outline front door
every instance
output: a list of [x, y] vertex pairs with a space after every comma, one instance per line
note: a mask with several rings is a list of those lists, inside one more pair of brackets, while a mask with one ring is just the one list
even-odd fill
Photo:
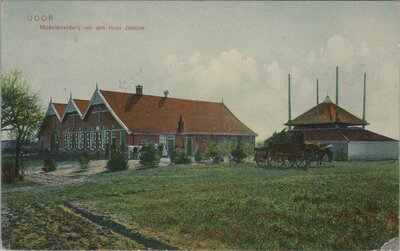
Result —
[[168, 155], [170, 155], [175, 149], [175, 137], [173, 135], [169, 135], [167, 141], [167, 147]]
[[186, 153], [188, 156], [192, 156], [193, 153], [192, 148], [192, 139], [191, 137], [187, 137], [183, 140], [185, 140], [184, 143], [184, 145]]

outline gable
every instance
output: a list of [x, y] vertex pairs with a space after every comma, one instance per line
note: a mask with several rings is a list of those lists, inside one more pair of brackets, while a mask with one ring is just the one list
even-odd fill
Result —
[[96, 88], [96, 89], [91, 99], [88, 104], [84, 114], [83, 113], [82, 119], [86, 119], [90, 111], [92, 106], [99, 105], [103, 104], [120, 126], [129, 134], [132, 132], [129, 129], [117, 115], [110, 106], [106, 100], [102, 95], [100, 91]]

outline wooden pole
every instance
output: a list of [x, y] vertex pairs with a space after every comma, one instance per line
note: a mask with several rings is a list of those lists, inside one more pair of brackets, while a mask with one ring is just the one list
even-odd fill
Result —
[[291, 87], [290, 78], [290, 74], [288, 74], [288, 116], [289, 126], [289, 130], [291, 130]]
[[316, 100], [318, 106], [319, 103], [319, 81], [317, 78], [316, 83]]
[[[366, 109], [366, 73], [364, 73], [364, 82], [363, 97], [363, 114], [362, 119], [364, 123], [365, 123]], [[363, 124], [362, 127], [364, 130], [365, 128], [365, 124]]]
[[338, 80], [339, 82], [338, 75], [338, 66], [336, 66], [336, 105], [339, 106], [339, 85]]

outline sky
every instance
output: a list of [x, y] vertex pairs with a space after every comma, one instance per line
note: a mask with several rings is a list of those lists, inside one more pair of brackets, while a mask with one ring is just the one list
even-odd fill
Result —
[[[163, 95], [163, 90], [168, 90], [170, 97], [223, 102], [239, 119], [259, 135], [259, 141], [283, 129], [288, 117], [287, 78], [291, 73], [292, 91], [292, 119], [316, 105], [316, 79], [319, 79], [319, 98], [320, 102], [328, 95], [335, 101], [335, 67], [339, 66], [339, 105], [358, 117], [362, 118], [363, 73], [367, 73], [366, 119], [370, 124], [367, 129], [399, 140], [399, 7], [399, 3], [390, 1], [384, 2], [365, 1], [361, 2], [334, 1], [320, 2], [280, 2], [276, 1], [258, 2], [196, 2], [60, 1], [3, 1], [1, 7], [1, 60], [2, 74], [18, 67], [34, 91], [39, 92], [45, 108], [51, 97], [54, 102], [67, 102], [71, 93], [74, 98], [90, 99], [97, 82], [100, 89], [135, 92], [135, 85], [142, 84], [144, 94]], [[41, 30], [40, 25], [80, 26], [81, 31], [65, 30]], [[53, 21], [29, 21], [29, 16], [53, 16]], [[96, 30], [96, 26], [121, 26], [121, 30]], [[144, 27], [144, 30], [124, 30], [126, 26]], [[84, 30], [83, 26], [92, 26], [93, 30]]]

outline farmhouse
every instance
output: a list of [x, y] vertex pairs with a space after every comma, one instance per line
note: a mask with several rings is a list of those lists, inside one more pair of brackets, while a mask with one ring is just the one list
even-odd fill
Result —
[[38, 136], [42, 151], [46, 152], [74, 154], [82, 152], [96, 153], [105, 156], [108, 152], [111, 145], [116, 145], [123, 151], [127, 150], [129, 146], [137, 146], [141, 144], [151, 143], [164, 145], [166, 154], [177, 147], [186, 149], [187, 153], [192, 155], [199, 149], [204, 150], [211, 138], [217, 139], [222, 146], [229, 137], [235, 142], [240, 138], [254, 145], [256, 134], [238, 119], [223, 103], [189, 100], [168, 97], [168, 92], [163, 96], [144, 95], [142, 85], [136, 85], [136, 93], [130, 93], [102, 90], [96, 88], [90, 100], [83, 100], [73, 99], [71, 95], [67, 104], [50, 102], [47, 111], [39, 131]]
[[290, 120], [284, 125], [293, 126], [293, 131], [303, 130], [304, 134], [304, 138], [306, 142], [315, 143], [332, 144], [335, 157], [335, 159], [350, 160], [362, 159], [363, 160], [386, 159], [398, 159], [399, 148], [398, 141], [365, 129], [365, 126], [369, 124], [364, 120], [357, 117], [332, 102], [328, 95], [324, 101], [292, 120]]

